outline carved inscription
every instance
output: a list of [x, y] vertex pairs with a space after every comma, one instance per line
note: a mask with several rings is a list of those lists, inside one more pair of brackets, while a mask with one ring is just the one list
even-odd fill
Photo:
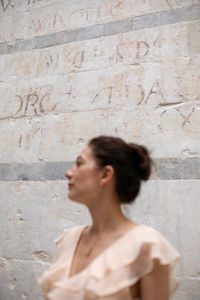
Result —
[[16, 4], [16, 1], [12, 0], [0, 0], [0, 3], [3, 11], [5, 12], [9, 7], [14, 8]]
[[187, 116], [180, 111], [180, 109], [176, 108], [176, 110], [180, 115], [182, 118], [182, 122], [181, 127], [183, 127], [188, 124], [189, 125], [191, 125], [191, 121], [190, 119], [193, 114], [195, 110], [194, 106], [191, 111]]
[[3, 117], [0, 118], [0, 120], [2, 120], [10, 118], [20, 118], [27, 117], [40, 116], [47, 113], [54, 112], [57, 106], [57, 103], [52, 104], [52, 102], [50, 105], [50, 94], [47, 93], [43, 95], [39, 95], [38, 93], [29, 93], [31, 94], [23, 95], [15, 95], [13, 101], [13, 107], [12, 111], [9, 116]]
[[166, 3], [170, 9], [174, 9], [173, 8], [182, 4], [182, 0], [165, 0]]
[[86, 22], [91, 22], [93, 14], [93, 9], [77, 9], [73, 11], [72, 11], [70, 15], [70, 19], [72, 20], [73, 19], [79, 19]]
[[[93, 9], [87, 8], [89, 9], [77, 9], [73, 11], [69, 14], [68, 18], [66, 18], [66, 16], [56, 12], [53, 14], [46, 14], [41, 17], [33, 17], [31, 27], [36, 33], [40, 33], [52, 29], [59, 28], [63, 30], [63, 28], [70, 28], [76, 21], [76, 24], [78, 19], [80, 24], [87, 22], [90, 23], [94, 14]], [[31, 2], [27, 3], [30, 4]]]
[[32, 20], [32, 29], [37, 33], [38, 33], [45, 30], [49, 29], [50, 27], [55, 28], [58, 26], [64, 26], [63, 17], [60, 15], [56, 13], [52, 15], [46, 15], [45, 17], [41, 18], [36, 18]]
[[42, 0], [27, 0], [27, 3], [28, 5], [33, 4], [38, 2], [42, 2]]

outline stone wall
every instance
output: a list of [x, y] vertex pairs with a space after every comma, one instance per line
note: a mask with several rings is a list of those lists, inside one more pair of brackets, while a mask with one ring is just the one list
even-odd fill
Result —
[[137, 222], [148, 224], [161, 231], [182, 255], [177, 274], [180, 279], [180, 287], [172, 300], [198, 300], [200, 296], [199, 242], [200, 230], [199, 222], [200, 206], [198, 201], [200, 192], [200, 58], [200, 1], [184, 0], [149, 1], [103, 0], [60, 1], [46, 0], [0, 0], [0, 183], [0, 223], [1, 227], [0, 244], [0, 300], [18, 300], [22, 299], [37, 300], [43, 299], [36, 281], [56, 253], [52, 242], [65, 228], [90, 222], [90, 218], [87, 209], [67, 200], [67, 184], [64, 178], [64, 173], [72, 164], [77, 154], [91, 137], [101, 134], [110, 134], [147, 145], [152, 153], [156, 167], [150, 181], [144, 185], [135, 205], [122, 207], [126, 214]]

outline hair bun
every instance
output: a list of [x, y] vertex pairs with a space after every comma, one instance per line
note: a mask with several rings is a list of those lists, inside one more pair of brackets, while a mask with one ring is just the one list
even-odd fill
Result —
[[138, 172], [142, 181], [143, 179], [144, 181], [148, 180], [149, 177], [151, 172], [151, 164], [152, 162], [148, 152], [147, 148], [141, 145], [136, 144], [132, 143], [130, 143], [128, 144], [131, 149], [131, 153], [132, 152], [134, 166], [138, 169]]

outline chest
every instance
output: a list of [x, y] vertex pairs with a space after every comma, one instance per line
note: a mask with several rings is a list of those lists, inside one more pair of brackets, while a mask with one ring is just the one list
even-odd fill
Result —
[[96, 258], [102, 254], [105, 249], [109, 247], [109, 243], [104, 240], [103, 242], [101, 241], [96, 241], [84, 240], [80, 242], [79, 242], [74, 252], [71, 264], [70, 273], [70, 277], [80, 272], [89, 266]]
[[[93, 246], [88, 243], [80, 243], [77, 247], [74, 253], [71, 265], [69, 277], [79, 273], [86, 268], [99, 256], [105, 251], [105, 248], [109, 248], [110, 244], [112, 244], [112, 240], [107, 242], [105, 239], [103, 243], [99, 242], [97, 243]], [[137, 283], [129, 287], [129, 291], [132, 298], [133, 299], [140, 296], [140, 284], [138, 281]]]

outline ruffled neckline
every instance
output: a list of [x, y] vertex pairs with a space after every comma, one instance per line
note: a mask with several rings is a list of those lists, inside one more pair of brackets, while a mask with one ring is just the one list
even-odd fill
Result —
[[121, 243], [121, 240], [125, 240], [126, 239], [128, 235], [132, 234], [132, 232], [138, 227], [143, 225], [136, 225], [132, 227], [134, 228], [129, 229], [126, 233], [121, 236], [109, 246], [105, 249], [90, 262], [84, 269], [77, 273], [71, 276], [69, 276], [73, 262], [74, 258], [74, 255], [77, 249], [77, 247], [81, 238], [83, 233], [87, 227], [90, 227], [87, 225], [85, 226], [79, 226], [75, 228], [77, 231], [77, 236], [74, 243], [73, 247], [71, 247], [70, 259], [70, 263], [68, 267], [68, 277], [67, 275], [68, 280], [73, 279], [79, 276], [83, 273], [94, 264], [97, 263], [95, 262], [102, 259], [100, 258], [104, 256], [108, 253], [107, 252], [113, 251], [113, 248], [118, 248], [117, 244]]
[[[177, 286], [177, 281], [173, 274], [173, 269], [179, 255], [176, 251], [161, 234], [149, 226], [143, 225], [136, 225], [115, 241], [91, 261], [89, 265], [79, 272], [69, 277], [69, 273], [72, 265], [73, 256], [82, 233], [86, 226], [81, 226], [65, 230], [63, 235], [56, 241], [58, 252], [57, 260], [43, 276], [40, 282], [42, 288], [48, 295], [49, 299], [57, 300], [58, 299], [66, 299], [66, 295], [70, 295], [69, 299], [84, 299], [82, 298], [73, 298], [72, 295], [81, 295], [89, 291], [102, 298], [107, 295], [110, 295], [136, 283], [141, 278], [153, 270], [153, 259], [159, 259], [161, 264], [165, 265], [169, 265], [170, 275], [170, 292], [173, 292]], [[58, 297], [61, 293], [64, 297]]]

